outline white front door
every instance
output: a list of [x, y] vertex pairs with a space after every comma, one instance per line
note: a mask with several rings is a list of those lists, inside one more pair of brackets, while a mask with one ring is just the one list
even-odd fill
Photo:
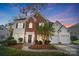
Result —
[[34, 42], [34, 35], [35, 37], [34, 32], [26, 32], [26, 39], [25, 40], [27, 44], [33, 44]]

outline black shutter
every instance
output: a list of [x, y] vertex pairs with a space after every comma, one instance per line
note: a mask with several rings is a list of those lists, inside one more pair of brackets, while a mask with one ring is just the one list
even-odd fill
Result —
[[23, 29], [25, 25], [23, 22]]
[[18, 23], [16, 23], [16, 29], [18, 27]]

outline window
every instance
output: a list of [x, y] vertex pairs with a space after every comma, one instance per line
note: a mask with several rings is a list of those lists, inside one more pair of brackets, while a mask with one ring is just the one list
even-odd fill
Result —
[[20, 23], [16, 24], [16, 27], [19, 28], [23, 28], [23, 23]]
[[32, 23], [29, 23], [29, 28], [32, 28], [33, 24], [32, 26]]
[[44, 27], [44, 23], [39, 23], [39, 26], [43, 25]]

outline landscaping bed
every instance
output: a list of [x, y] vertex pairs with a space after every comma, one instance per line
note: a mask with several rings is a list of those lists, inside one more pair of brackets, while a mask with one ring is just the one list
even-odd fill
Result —
[[1, 47], [0, 45], [0, 56], [64, 56], [68, 55], [62, 52], [36, 52], [24, 51], [12, 48], [2, 47], [4, 46]]
[[19, 49], [22, 49], [23, 45], [22, 43], [19, 43], [15, 45], [9, 45], [8, 47]]
[[56, 49], [55, 46], [51, 45], [32, 45], [28, 48], [33, 49]]

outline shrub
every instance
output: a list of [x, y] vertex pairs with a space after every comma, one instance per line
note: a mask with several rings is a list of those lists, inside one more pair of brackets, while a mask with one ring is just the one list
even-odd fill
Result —
[[43, 43], [48, 45], [50, 42], [49, 40], [44, 40], [46, 41]]
[[14, 37], [11, 37], [7, 38], [7, 40], [11, 40], [15, 38]]
[[35, 40], [35, 44], [38, 44], [38, 40]]
[[42, 45], [42, 41], [38, 41], [38, 44], [41, 45]]
[[12, 40], [8, 40], [7, 43], [9, 45], [13, 45], [17, 44], [17, 41], [13, 39]]
[[75, 41], [79, 39], [75, 36], [71, 36], [71, 41]]
[[20, 38], [18, 39], [20, 43], [21, 42], [23, 41], [23, 38]]
[[2, 45], [6, 46], [10, 45], [14, 45], [18, 43], [16, 42], [18, 41], [14, 40], [14, 37], [9, 37], [8, 39], [4, 41]]
[[5, 42], [6, 45], [14, 45], [18, 42], [15, 40], [14, 41], [14, 37], [9, 37]]

